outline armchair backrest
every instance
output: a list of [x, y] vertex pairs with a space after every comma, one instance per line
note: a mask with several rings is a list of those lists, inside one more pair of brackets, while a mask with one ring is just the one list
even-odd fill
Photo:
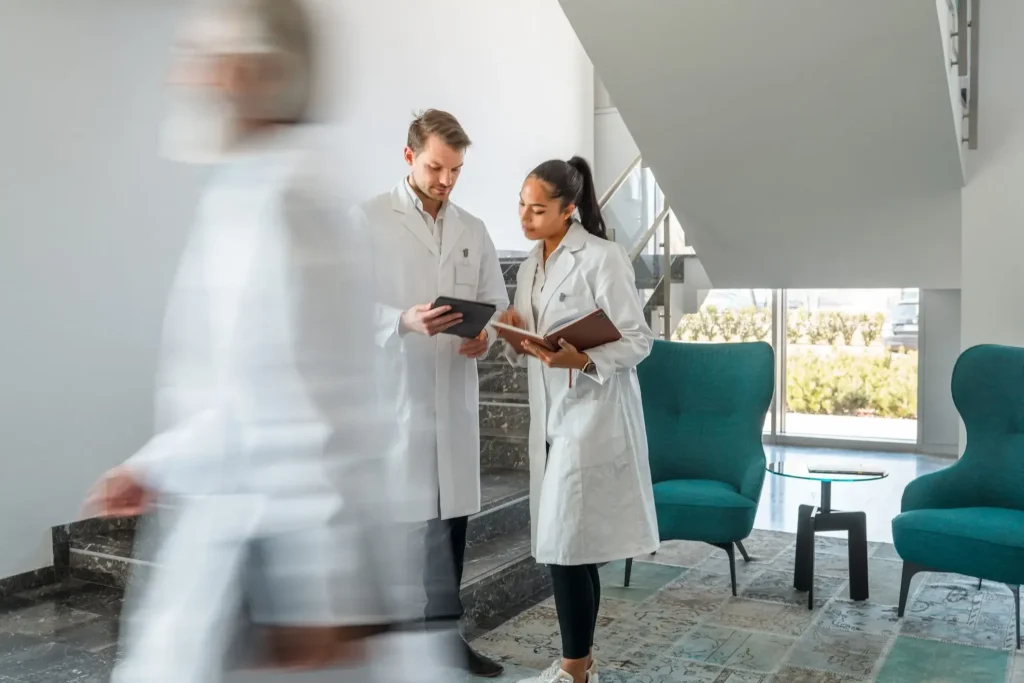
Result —
[[762, 438], [763, 425], [774, 392], [774, 351], [766, 342], [713, 344], [671, 342], [656, 340], [651, 354], [638, 368], [648, 440], [653, 483], [675, 479], [705, 479], [726, 482], [742, 490], [745, 474], [756, 464], [763, 468], [765, 460]]
[[952, 377], [952, 397], [966, 427], [967, 440], [965, 450], [957, 467], [958, 477], [963, 478], [964, 507], [999, 507], [1024, 510], [1024, 348], [996, 345], [978, 345], [965, 350], [956, 361]]

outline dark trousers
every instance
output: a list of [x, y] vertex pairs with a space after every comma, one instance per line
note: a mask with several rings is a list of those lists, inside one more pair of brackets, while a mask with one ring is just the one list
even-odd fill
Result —
[[460, 620], [464, 611], [460, 595], [467, 536], [468, 517], [458, 517], [445, 520], [432, 520], [428, 522], [425, 537], [425, 548], [423, 581], [427, 599], [424, 617], [427, 622], [456, 622]]
[[562, 656], [566, 659], [583, 659], [589, 656], [593, 646], [600, 600], [600, 580], [597, 565], [592, 564], [575, 566], [550, 565], [555, 603], [562, 640]]

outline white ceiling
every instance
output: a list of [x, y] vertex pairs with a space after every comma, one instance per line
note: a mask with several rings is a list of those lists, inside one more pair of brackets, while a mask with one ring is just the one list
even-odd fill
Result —
[[559, 0], [649, 165], [650, 164], [716, 287], [872, 287], [909, 286], [953, 288], [959, 287], [962, 168], [936, 0], [790, 0], [771, 2], [748, 0], [603, 0], [598, 12], [592, 0]]

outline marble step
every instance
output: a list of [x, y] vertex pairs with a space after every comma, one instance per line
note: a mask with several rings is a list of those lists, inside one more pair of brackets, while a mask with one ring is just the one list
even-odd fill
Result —
[[491, 430], [483, 429], [481, 433], [481, 465], [483, 469], [504, 469], [527, 470], [529, 465], [528, 434], [506, 434], [498, 430]]
[[480, 393], [480, 422], [481, 434], [523, 437], [528, 437], [529, 431], [529, 409], [528, 396], [524, 393], [517, 394], [509, 393]]
[[[520, 612], [550, 596], [550, 577], [546, 568], [537, 564], [531, 557], [528, 500], [522, 485], [524, 473], [490, 472], [484, 476], [488, 486], [487, 508], [470, 520], [469, 536], [461, 594], [466, 611], [465, 628], [468, 637], [472, 638], [492, 629]], [[139, 547], [134, 526], [141, 528], [153, 521], [141, 519], [131, 525], [124, 524], [100, 530], [106, 520], [88, 520], [89, 537], [71, 534], [67, 545], [68, 565], [62, 577], [123, 590], [130, 577], [141, 578], [154, 567], [152, 548]], [[488, 516], [492, 517], [485, 526], [478, 523]], [[150, 533], [138, 538], [154, 538]]]
[[528, 384], [527, 369], [513, 366], [503, 358], [498, 358], [493, 360], [483, 360], [478, 363], [478, 373], [480, 390], [482, 394], [516, 394], [523, 395], [528, 392]]
[[132, 529], [113, 529], [106, 532], [98, 532], [85, 536], [71, 536], [69, 543], [69, 573], [71, 578], [105, 586], [123, 589], [132, 577], [136, 576], [154, 566], [151, 560], [154, 554], [142, 548], [135, 549], [136, 530]]
[[510, 618], [549, 596], [551, 592], [550, 574], [547, 568], [537, 564], [531, 555], [529, 527], [515, 533], [500, 537], [467, 550], [463, 583], [461, 592], [465, 613], [463, 626], [467, 636], [471, 639], [496, 627]]
[[519, 268], [526, 256], [524, 253], [523, 255], [511, 257], [500, 257], [499, 260], [506, 285], [515, 285], [517, 281], [517, 276]]
[[[136, 520], [87, 520], [78, 527], [73, 524], [68, 538], [67, 559], [68, 573], [74, 578], [106, 586], [123, 588], [132, 574], [152, 566], [153, 549], [139, 544], [156, 538], [151, 534], [136, 534], [136, 530], [154, 522], [149, 517]], [[518, 532], [529, 526], [529, 476], [527, 471], [503, 468], [488, 468], [481, 473], [481, 512], [471, 516], [467, 532], [467, 546], [479, 546], [499, 537]]]
[[529, 474], [525, 470], [505, 469], [484, 469], [481, 474], [481, 511], [470, 517], [467, 532], [467, 547], [474, 547], [529, 527]]

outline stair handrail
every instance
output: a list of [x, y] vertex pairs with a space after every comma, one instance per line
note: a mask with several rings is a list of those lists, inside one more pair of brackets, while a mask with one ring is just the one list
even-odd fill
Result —
[[609, 200], [615, 193], [625, 182], [635, 168], [641, 163], [642, 155], [638, 155], [616, 178], [610, 187], [601, 196], [599, 200], [599, 208], [604, 209]]
[[666, 205], [662, 210], [654, 219], [651, 224], [629, 253], [630, 261], [634, 261], [641, 253], [657, 230], [667, 218], [671, 210]]

